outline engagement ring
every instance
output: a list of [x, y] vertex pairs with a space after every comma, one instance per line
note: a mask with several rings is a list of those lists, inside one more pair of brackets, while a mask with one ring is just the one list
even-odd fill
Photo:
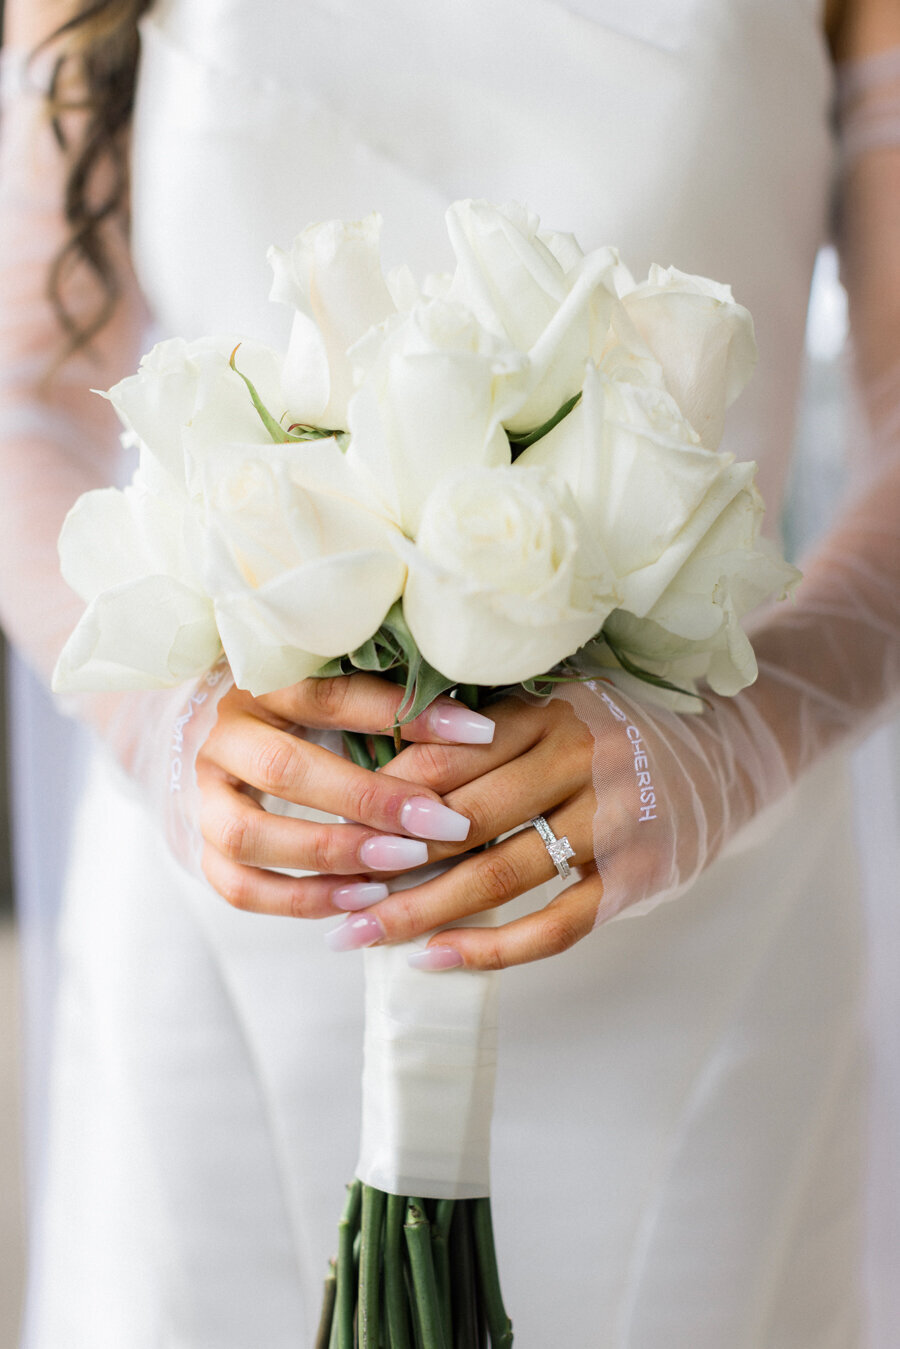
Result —
[[566, 836], [557, 838], [547, 821], [542, 815], [532, 819], [530, 823], [538, 832], [561, 878], [566, 879], [570, 874], [570, 868], [567, 859], [575, 856], [575, 852]]

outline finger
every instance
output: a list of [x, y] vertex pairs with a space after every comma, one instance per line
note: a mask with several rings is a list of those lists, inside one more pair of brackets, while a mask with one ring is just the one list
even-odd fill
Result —
[[[471, 828], [465, 844], [441, 851], [447, 854], [488, 843], [540, 815], [556, 809], [566, 802], [579, 798], [586, 793], [591, 771], [590, 749], [585, 757], [576, 752], [560, 754], [553, 740], [543, 740], [521, 756], [490, 771], [445, 796], [444, 803], [471, 821]], [[596, 809], [596, 798], [592, 788], [589, 794], [589, 808], [579, 814], [578, 825], [572, 823], [571, 812], [568, 817], [570, 829], [575, 828], [580, 837], [589, 828]]]
[[420, 840], [381, 834], [353, 823], [332, 823], [287, 817], [268, 812], [252, 798], [224, 778], [207, 782], [203, 797], [200, 825], [204, 840], [228, 860], [246, 866], [284, 868], [346, 875], [375, 870], [395, 872], [423, 864], [427, 859], [427, 845]]
[[300, 918], [319, 918], [333, 916], [342, 911], [332, 901], [332, 895], [338, 891], [342, 883], [339, 877], [313, 876], [293, 877], [233, 862], [208, 845], [204, 850], [202, 865], [204, 873], [211, 886], [233, 907], [244, 911], [276, 916]]
[[496, 729], [493, 741], [489, 745], [469, 746], [451, 746], [432, 743], [416, 744], [405, 749], [390, 763], [390, 774], [422, 784], [441, 795], [465, 784], [523, 754], [546, 737], [550, 728], [556, 724], [556, 714], [543, 715], [548, 709], [528, 705], [515, 697], [492, 706], [491, 713]]
[[[257, 699], [261, 706], [287, 723], [320, 728], [337, 728], [375, 735], [395, 725], [405, 697], [404, 690], [399, 686], [375, 675], [360, 674], [349, 676], [306, 680]], [[457, 700], [441, 697], [415, 719], [400, 728], [402, 738], [409, 741], [435, 740], [446, 743], [485, 744], [492, 739], [494, 731], [492, 719], [470, 710]]]
[[424, 950], [409, 959], [417, 968], [428, 970], [448, 969], [461, 966], [474, 970], [498, 970], [560, 954], [593, 931], [603, 895], [603, 883], [594, 867], [590, 873], [558, 895], [544, 909], [495, 928], [455, 928], [435, 935]]
[[[536, 830], [526, 827], [510, 838], [464, 859], [435, 878], [421, 885], [395, 892], [367, 910], [365, 925], [358, 919], [328, 933], [328, 940], [333, 949], [344, 950], [381, 942], [395, 943], [411, 940], [447, 923], [498, 907], [557, 875], [556, 867]], [[577, 824], [573, 811], [563, 810], [549, 815], [549, 822], [558, 838], [567, 835], [566, 818]], [[575, 865], [592, 862], [590, 834], [587, 830], [584, 847], [575, 849]]]
[[436, 794], [383, 773], [373, 773], [329, 751], [261, 721], [246, 713], [239, 713], [218, 724], [206, 747], [205, 757], [227, 775], [263, 793], [349, 819], [391, 834], [400, 833], [446, 841], [459, 841], [468, 835], [469, 821], [441, 803]]

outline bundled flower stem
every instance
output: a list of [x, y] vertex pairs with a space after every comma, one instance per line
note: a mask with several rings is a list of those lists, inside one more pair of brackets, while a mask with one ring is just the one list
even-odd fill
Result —
[[[489, 1198], [451, 1201], [390, 1194], [356, 1180], [350, 1185], [340, 1222], [338, 1256], [326, 1279], [316, 1349], [488, 1349], [512, 1349], [512, 1326], [502, 1301]], [[345, 750], [356, 763], [368, 768], [385, 767], [398, 751], [390, 735], [367, 736], [348, 731], [344, 735]], [[458, 698], [475, 709], [490, 692], [470, 685], [456, 688]]]
[[339, 1228], [339, 1254], [326, 1279], [316, 1349], [488, 1349], [512, 1349], [512, 1327], [503, 1305], [493, 1237], [490, 1200], [430, 1200], [389, 1194], [356, 1180], [350, 1185]]

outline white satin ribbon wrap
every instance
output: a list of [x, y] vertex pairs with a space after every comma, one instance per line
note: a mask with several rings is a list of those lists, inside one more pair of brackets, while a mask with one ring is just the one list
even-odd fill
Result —
[[[365, 1183], [390, 1193], [436, 1198], [467, 1199], [488, 1195], [490, 1135], [497, 1056], [498, 974], [464, 970], [430, 973], [412, 969], [406, 961], [410, 951], [425, 945], [427, 937], [416, 943], [372, 948], [364, 952], [366, 987], [361, 1146], [357, 1175]], [[494, 922], [493, 914], [465, 920], [467, 926]], [[421, 883], [422, 873], [405, 883]]]

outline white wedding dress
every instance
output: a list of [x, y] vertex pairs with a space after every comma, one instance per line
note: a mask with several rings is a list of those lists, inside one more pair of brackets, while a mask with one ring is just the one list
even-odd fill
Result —
[[[442, 211], [459, 196], [526, 200], [548, 226], [573, 230], [585, 247], [615, 242], [637, 275], [654, 261], [728, 281], [756, 318], [760, 369], [729, 418], [725, 446], [755, 460], [774, 523], [784, 490], [800, 372], [806, 301], [816, 251], [825, 234], [833, 151], [829, 125], [831, 78], [818, 0], [409, 0], [162, 0], [145, 21], [134, 133], [134, 253], [140, 279], [161, 332], [191, 337], [218, 330], [278, 339], [288, 313], [268, 303], [267, 244], [286, 245], [307, 220], [384, 213], [385, 261], [436, 271], [447, 262]], [[615, 921], [562, 957], [505, 972], [493, 1162], [494, 1205], [504, 1288], [521, 1349], [861, 1349], [863, 1212], [862, 918], [846, 776], [833, 758], [755, 827], [686, 896], [646, 917]], [[358, 1142], [362, 960], [326, 951], [321, 925], [240, 914], [179, 870], [124, 781], [98, 752], [79, 809], [62, 923], [52, 1118], [27, 1328], [27, 1349], [284, 1349], [311, 1345], [325, 1266]]]

